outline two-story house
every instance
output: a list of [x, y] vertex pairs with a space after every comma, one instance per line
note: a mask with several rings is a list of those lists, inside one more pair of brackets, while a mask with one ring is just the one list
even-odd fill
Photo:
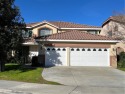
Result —
[[[27, 24], [28, 31], [24, 31], [23, 34], [24, 34], [25, 42], [23, 43], [25, 52], [24, 50], [25, 55], [29, 55], [30, 59], [31, 58], [34, 56], [38, 56], [38, 62], [42, 64], [45, 64], [45, 66], [110, 66], [117, 67], [117, 62], [115, 54], [115, 51], [109, 46], [114, 45], [115, 45], [117, 41], [110, 37], [107, 37], [99, 35], [100, 31], [101, 31], [101, 27], [87, 25], [72, 23], [68, 22], [54, 21], [42, 21], [44, 22], [40, 22]], [[25, 53], [30, 52], [27, 54]]]
[[120, 52], [124, 51], [125, 53], [125, 15], [119, 15], [117, 16], [112, 16], [107, 19], [102, 25], [102, 29], [100, 33], [100, 35], [108, 36], [113, 37], [117, 39], [122, 40], [114, 46], [113, 49], [115, 49], [117, 53], [118, 56]]

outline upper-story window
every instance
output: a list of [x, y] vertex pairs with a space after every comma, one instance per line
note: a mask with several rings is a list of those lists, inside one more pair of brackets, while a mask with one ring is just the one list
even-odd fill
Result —
[[98, 34], [98, 31], [91, 30], [86, 32], [93, 34]]
[[48, 28], [43, 28], [39, 30], [39, 36], [43, 36], [52, 34], [52, 30]]

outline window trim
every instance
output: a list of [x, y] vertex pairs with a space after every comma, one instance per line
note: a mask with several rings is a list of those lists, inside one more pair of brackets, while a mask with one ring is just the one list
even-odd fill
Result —
[[45, 36], [53, 34], [53, 30], [51, 28], [47, 27], [43, 27], [39, 29], [38, 30], [38, 36], [41, 36], [40, 33], [40, 32], [43, 28], [44, 31], [44, 29], [52, 31], [51, 32], [51, 34], [43, 35], [42, 36]]

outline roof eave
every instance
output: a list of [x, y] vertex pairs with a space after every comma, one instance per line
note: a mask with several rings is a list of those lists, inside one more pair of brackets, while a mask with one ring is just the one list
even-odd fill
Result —
[[42, 21], [44, 22], [41, 22], [37, 24], [30, 27], [25, 27], [28, 28], [33, 28], [40, 25], [44, 24], [48, 24], [56, 28], [60, 28], [59, 27], [52, 24], [46, 21]]
[[28, 26], [26, 28], [28, 29], [33, 28]]
[[21, 44], [25, 46], [30, 45], [38, 45], [38, 43], [36, 42], [25, 42]]
[[101, 30], [103, 28], [59, 28], [62, 29], [69, 30], [67, 29], [71, 30], [69, 29], [73, 30], [71, 29], [80, 30]]
[[66, 42], [72, 42], [70, 43], [79, 42], [77, 43], [87, 42], [96, 43], [94, 42], [101, 43], [118, 43], [120, 41], [116, 40], [51, 40], [53, 39], [46, 40], [40, 39], [36, 39], [36, 42], [58, 42], [56, 43], [61, 42], [59, 43], [63, 42], [61, 43]]
[[111, 17], [109, 18], [105, 21], [102, 23], [102, 27], [106, 24], [110, 22], [112, 20]]

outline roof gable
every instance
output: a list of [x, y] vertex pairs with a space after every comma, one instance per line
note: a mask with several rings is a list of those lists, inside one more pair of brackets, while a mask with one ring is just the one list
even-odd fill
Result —
[[28, 28], [32, 28], [45, 24], [47, 24], [56, 28], [58, 28], [58, 26], [52, 24], [46, 21], [41, 22], [31, 23], [30, 23], [26, 25]]
[[112, 21], [123, 23], [125, 24], [125, 15], [119, 15], [117, 16], [110, 16], [102, 25], [102, 27], [109, 22]]

